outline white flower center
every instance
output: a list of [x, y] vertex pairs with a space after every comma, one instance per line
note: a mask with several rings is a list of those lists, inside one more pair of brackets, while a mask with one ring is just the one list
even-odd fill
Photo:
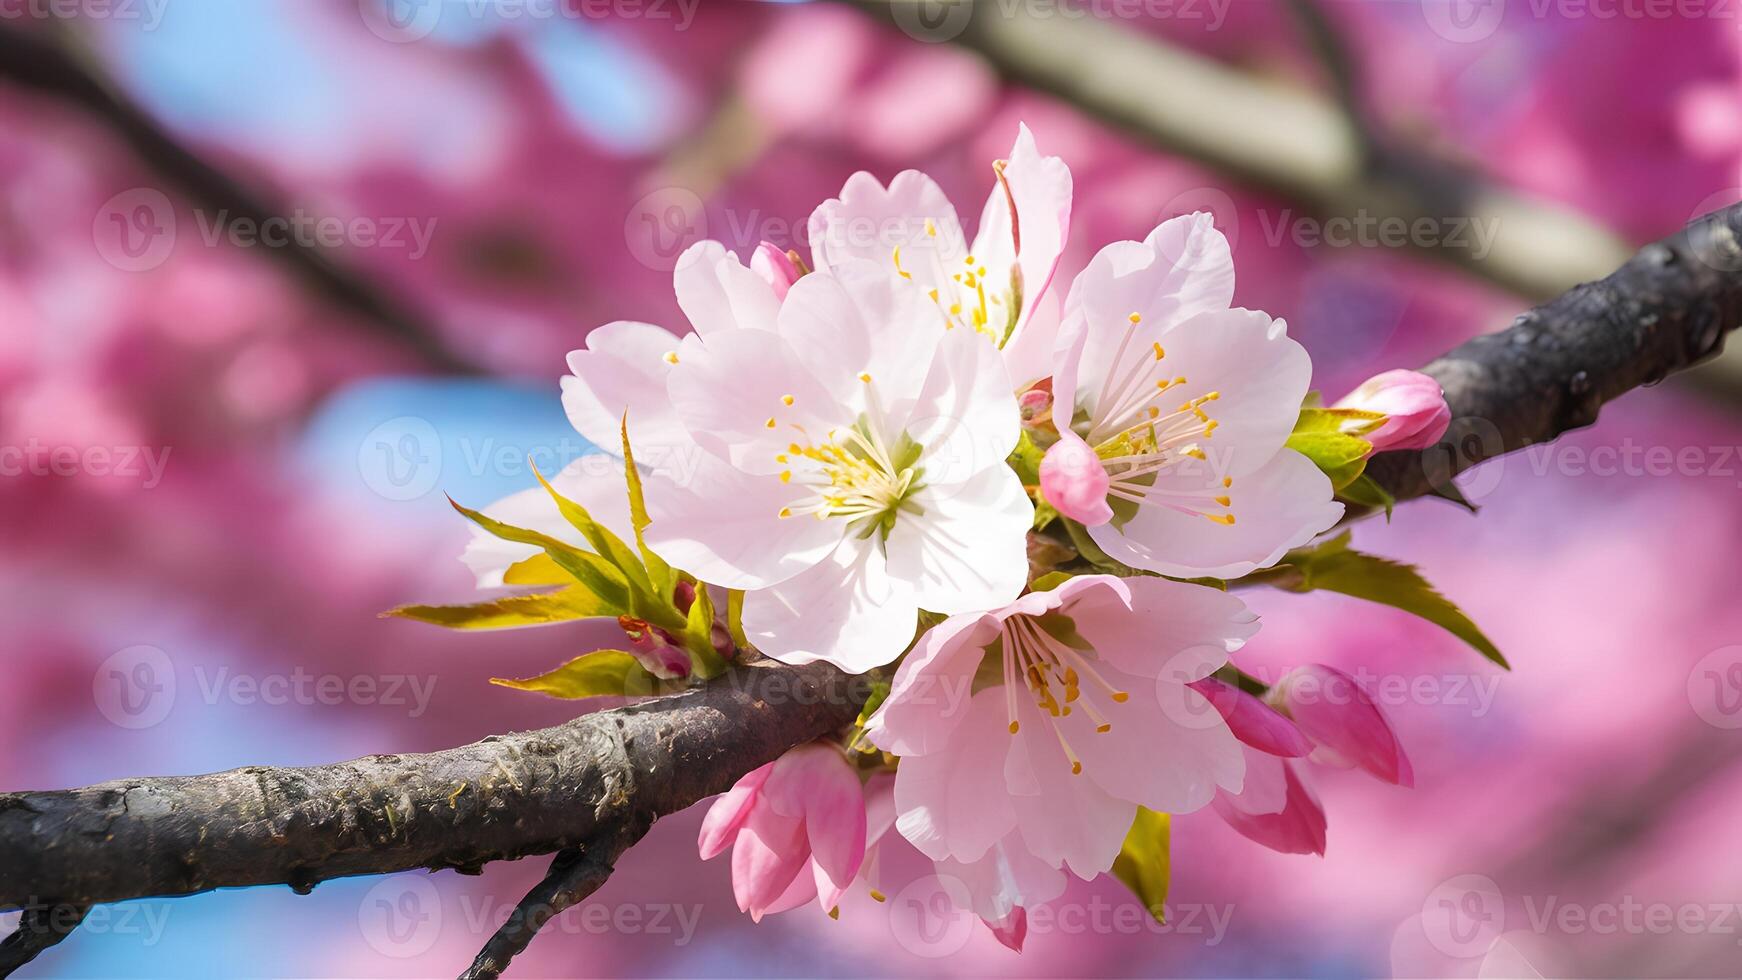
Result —
[[[923, 469], [917, 465], [922, 448], [904, 433], [894, 440], [885, 438], [879, 418], [882, 414], [869, 373], [858, 376], [866, 386], [870, 408], [852, 427], [831, 429], [821, 441], [812, 441], [803, 426], [793, 425], [803, 441], [793, 441], [774, 459], [788, 467], [780, 472], [781, 481], [812, 489], [812, 495], [778, 511], [781, 518], [808, 515], [821, 519], [844, 518], [851, 522], [864, 522], [863, 532], [867, 534], [880, 529], [886, 536], [900, 510], [917, 508], [909, 499], [919, 488]], [[792, 405], [791, 396], [782, 396], [783, 405]], [[770, 428], [778, 424], [776, 417], [769, 417]]]
[[[1136, 312], [1129, 314], [1127, 330], [1103, 381], [1093, 423], [1085, 438], [1095, 449], [1111, 480], [1108, 496], [1134, 505], [1153, 504], [1204, 517], [1221, 525], [1235, 524], [1228, 494], [1160, 489], [1155, 484], [1158, 473], [1189, 459], [1201, 464], [1209, 462], [1200, 442], [1210, 440], [1220, 424], [1205, 407], [1221, 399], [1218, 390], [1183, 401], [1167, 412], [1163, 405], [1173, 400], [1167, 393], [1187, 383], [1185, 375], [1168, 377], [1162, 365], [1167, 353], [1158, 341], [1148, 350], [1131, 351], [1131, 342], [1142, 319]], [[1232, 487], [1232, 477], [1221, 477], [1223, 491]], [[1128, 352], [1134, 355], [1126, 366]]]
[[[1076, 633], [1074, 623], [1067, 617], [1051, 613], [1041, 617], [1014, 615], [1004, 621], [1001, 634], [992, 646], [1000, 648], [1010, 734], [1019, 733], [1017, 702], [1019, 685], [1035, 702], [1071, 764], [1073, 774], [1081, 774], [1082, 763], [1056, 720], [1070, 716], [1075, 708], [1081, 708], [1095, 725], [1095, 733], [1106, 734], [1113, 728], [1109, 716], [1129, 699], [1129, 693], [1112, 687], [1096, 669], [1092, 652]], [[1091, 685], [1086, 695], [1080, 684], [1086, 679]]]
[[[927, 217], [924, 228], [930, 246], [919, 250], [925, 265], [925, 280], [941, 284], [928, 293], [945, 315], [947, 329], [965, 326], [992, 338], [1000, 346], [1007, 340], [1020, 310], [1020, 289], [1014, 269], [1005, 271], [1001, 282], [998, 274], [970, 254], [961, 258], [958, 271], [949, 268], [957, 263], [945, 261], [938, 243], [939, 231], [935, 221]], [[895, 271], [904, 279], [913, 280], [913, 270], [903, 267], [902, 249], [897, 245], [892, 254]]]

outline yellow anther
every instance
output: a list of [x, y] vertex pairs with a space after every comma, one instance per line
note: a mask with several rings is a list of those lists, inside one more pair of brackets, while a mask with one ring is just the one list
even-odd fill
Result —
[[838, 906], [837, 906], [830, 909], [828, 913], [829, 917], [833, 920], [838, 920], [840, 916], [840, 911]]
[[1117, 703], [1125, 703], [1129, 698], [1129, 692], [1117, 691], [1111, 694], [1111, 699]]
[[1073, 775], [1080, 775], [1083, 770], [1082, 764], [1078, 761], [1073, 761], [1071, 770]]
[[1214, 522], [1227, 526], [1231, 526], [1235, 524], [1235, 517], [1233, 514], [1221, 515], [1214, 515], [1206, 514], [1205, 517]]
[[782, 483], [790, 483], [792, 476], [791, 470], [781, 471], [780, 477], [779, 477]]
[[793, 515], [790, 507], [782, 507], [778, 514], [779, 518], [788, 518]]
[[975, 258], [972, 254], [965, 256], [964, 263], [966, 265], [971, 266], [975, 264]]
[[679, 357], [677, 352], [675, 350], [666, 352], [663, 356], [664, 360], [669, 364], [675, 365], [679, 363]]
[[1196, 445], [1192, 445], [1180, 450], [1181, 455], [1188, 456], [1201, 461], [1207, 461], [1207, 457], [1204, 451]]
[[936, 237], [939, 232], [933, 220], [928, 217], [925, 221], [924, 228], [927, 235], [931, 237]]
[[1097, 733], [1106, 733], [1110, 731], [1112, 727], [1110, 723], [1104, 723], [1096, 728]]
[[949, 311], [951, 315], [960, 315], [962, 311], [962, 307], [958, 302], [950, 306]]
[[870, 889], [869, 894], [872, 899], [880, 903], [885, 902], [887, 898], [885, 894], [876, 889]]
[[769, 417], [765, 422], [765, 426], [769, 429], [774, 429], [777, 425], [777, 420], [773, 417]]
[[1152, 346], [1155, 360], [1160, 361], [1165, 357], [1165, 351], [1162, 345], [1158, 342], [1154, 342]]
[[1018, 721], [1012, 720], [1009, 725], [1009, 732], [1013, 735], [1018, 733], [1020, 726]]
[[791, 406], [794, 404], [795, 400], [794, 396], [790, 394], [781, 395], [781, 400], [785, 406]]
[[1231, 498], [1225, 495], [1214, 498], [1215, 502], [1221, 506], [1226, 507], [1231, 506]]
[[872, 376], [867, 372], [862, 372], [857, 376], [861, 382], [868, 384], [872, 382]]
[[1223, 478], [1222, 484], [1224, 488], [1230, 488], [1233, 481], [1230, 475]]
[[803, 447], [796, 443], [790, 443], [787, 451], [792, 454], [801, 454], [804, 452]]

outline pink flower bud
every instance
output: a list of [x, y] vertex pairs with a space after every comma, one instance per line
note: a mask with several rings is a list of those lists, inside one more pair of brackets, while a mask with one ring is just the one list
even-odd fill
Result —
[[1357, 766], [1387, 782], [1403, 786], [1413, 786], [1413, 772], [1404, 750], [1376, 701], [1351, 676], [1329, 667], [1315, 664], [1299, 667], [1285, 675], [1272, 690], [1269, 699], [1318, 745], [1310, 759], [1330, 765]]
[[1050, 426], [1052, 422], [1052, 410], [1053, 400], [1049, 385], [1050, 379], [1045, 379], [1042, 385], [1038, 385], [1023, 392], [1018, 398], [1018, 402], [1022, 424], [1026, 427]]
[[1207, 698], [1222, 716], [1236, 738], [1242, 742], [1270, 755], [1289, 757], [1305, 757], [1313, 750], [1313, 744], [1293, 722], [1257, 697], [1213, 677], [1205, 677], [1188, 685]]
[[1113, 513], [1106, 499], [1111, 480], [1093, 448], [1073, 432], [1064, 431], [1060, 438], [1047, 452], [1038, 468], [1043, 496], [1062, 514], [1087, 526], [1098, 526], [1111, 520]]
[[759, 244], [752, 256], [750, 266], [752, 270], [769, 284], [778, 299], [783, 300], [791, 286], [802, 274], [791, 255], [769, 242], [765, 241]]
[[1380, 427], [1362, 437], [1373, 443], [1376, 451], [1411, 449], [1424, 449], [1433, 445], [1444, 435], [1451, 418], [1440, 384], [1428, 375], [1406, 370], [1392, 370], [1377, 375], [1362, 384], [1335, 405], [1339, 408], [1350, 408], [1383, 413], [1389, 417]]
[[759, 920], [763, 914], [788, 910], [818, 899], [824, 909], [833, 909], [860, 869], [867, 847], [867, 814], [865, 794], [856, 771], [836, 746], [815, 742], [791, 749], [779, 759], [746, 775], [712, 806], [704, 820], [697, 845], [704, 860], [732, 847], [732, 886], [740, 908]]
[[1292, 761], [1267, 755], [1248, 747], [1243, 750], [1247, 761], [1246, 787], [1240, 795], [1219, 791], [1212, 803], [1214, 810], [1235, 830], [1251, 840], [1281, 853], [1300, 854], [1325, 852], [1327, 821], [1323, 807]]
[[618, 623], [629, 639], [628, 650], [648, 672], [661, 679], [682, 679], [690, 676], [692, 665], [688, 652], [665, 630], [629, 616], [619, 616]]

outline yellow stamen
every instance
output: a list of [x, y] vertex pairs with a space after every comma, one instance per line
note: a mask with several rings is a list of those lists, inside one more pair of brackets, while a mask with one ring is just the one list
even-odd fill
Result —
[[795, 399], [793, 395], [789, 394], [786, 394], [781, 397], [783, 404], [790, 407], [795, 403]]
[[663, 356], [664, 360], [669, 364], [675, 365], [679, 363], [679, 358], [678, 354], [675, 350], [666, 352]]
[[1136, 312], [1132, 312], [1128, 317], [1129, 322], [1134, 325], [1140, 323], [1142, 318], [1140, 314]]

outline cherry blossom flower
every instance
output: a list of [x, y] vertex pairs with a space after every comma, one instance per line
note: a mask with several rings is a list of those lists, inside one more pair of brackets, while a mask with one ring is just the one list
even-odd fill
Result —
[[955, 617], [930, 630], [898, 669], [887, 698], [868, 724], [866, 738], [902, 759], [895, 788], [899, 832], [934, 861], [974, 864], [996, 851], [1006, 869], [1017, 871], [1024, 855], [1087, 878], [1110, 869], [1140, 805], [1167, 812], [1188, 812], [1208, 804], [1218, 787], [1239, 792], [1244, 768], [1237, 743], [1223, 720], [1189, 684], [1215, 670], [1257, 630], [1255, 618], [1238, 599], [1217, 590], [1155, 578], [1124, 579], [1097, 575], [1072, 578], [1051, 591], [1028, 594], [993, 612]]
[[1287, 336], [1285, 324], [1261, 312], [1230, 308], [1234, 279], [1228, 244], [1205, 213], [1165, 221], [1143, 242], [1119, 242], [1102, 249], [1074, 283], [1067, 298], [1053, 389], [1053, 420], [1060, 439], [1049, 449], [1041, 471], [1043, 492], [1060, 512], [1087, 525], [1094, 542], [1112, 558], [1132, 566], [1171, 575], [1237, 577], [1266, 566], [1335, 523], [1343, 508], [1333, 501], [1330, 482], [1306, 457], [1285, 447], [1308, 387], [1312, 365], [1304, 349]]
[[858, 875], [867, 850], [867, 801], [858, 774], [836, 745], [814, 742], [790, 750], [775, 761], [746, 774], [713, 804], [704, 820], [697, 845], [704, 861], [732, 848], [732, 886], [740, 908], [759, 921], [763, 915], [799, 907], [815, 899], [831, 910]]
[[1018, 478], [1004, 463], [1020, 430], [1017, 405], [995, 347], [970, 329], [949, 329], [921, 287], [861, 261], [801, 277], [780, 307], [776, 330], [724, 329], [686, 338], [672, 359], [667, 389], [678, 419], [704, 453], [693, 480], [648, 482], [648, 543], [670, 563], [718, 586], [747, 590], [742, 617], [746, 635], [762, 652], [791, 664], [824, 659], [855, 673], [889, 662], [909, 646], [921, 607], [948, 615], [998, 606], [1015, 598], [1026, 580], [1025, 541], [1033, 510]]
[[1390, 370], [1369, 379], [1336, 403], [1336, 407], [1379, 412], [1389, 416], [1384, 423], [1361, 437], [1373, 444], [1375, 452], [1391, 450], [1424, 449], [1437, 443], [1449, 425], [1451, 414], [1439, 382], [1423, 373], [1405, 370]]
[[1071, 172], [1059, 157], [1041, 157], [1031, 133], [1024, 124], [1007, 159], [994, 164], [995, 178], [971, 244], [964, 233], [954, 206], [932, 178], [919, 171], [902, 171], [886, 187], [868, 172], [853, 173], [838, 196], [817, 207], [807, 223], [815, 268], [829, 270], [856, 260], [869, 260], [921, 285], [952, 322], [988, 334], [1005, 350], [1012, 380], [1023, 386], [1048, 374], [1053, 337], [1049, 330], [1026, 331], [1047, 293], [1068, 235], [1072, 190]]

